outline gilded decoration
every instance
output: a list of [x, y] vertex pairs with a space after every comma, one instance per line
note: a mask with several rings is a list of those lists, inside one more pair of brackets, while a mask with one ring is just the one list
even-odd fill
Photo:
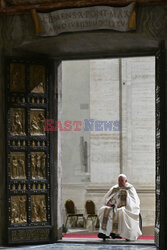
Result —
[[31, 173], [32, 179], [42, 179], [46, 178], [46, 154], [43, 152], [32, 152], [31, 155]]
[[43, 110], [39, 110], [31, 109], [30, 114], [30, 131], [31, 135], [44, 135], [45, 133], [45, 111]]
[[31, 217], [32, 215], [31, 220], [33, 222], [42, 222], [47, 221], [46, 216], [46, 202], [45, 195], [32, 195], [31, 198]]
[[25, 158], [25, 153], [23, 152], [11, 152], [10, 155], [10, 163], [11, 175], [11, 179], [26, 179], [26, 175]]
[[10, 91], [13, 92], [24, 92], [25, 90], [25, 65], [20, 63], [14, 63], [10, 64]]
[[10, 111], [10, 131], [11, 135], [16, 136], [20, 136], [25, 135], [25, 110], [20, 108], [11, 108]]
[[122, 206], [126, 206], [126, 202], [127, 194], [126, 190], [121, 190], [120, 193], [120, 198], [121, 204]]
[[45, 91], [45, 83], [46, 79], [45, 72], [45, 67], [41, 65], [31, 65], [30, 68], [30, 87], [31, 93], [44, 93]]
[[42, 147], [46, 146], [45, 141], [32, 141], [31, 144], [33, 146], [44, 146]]
[[33, 97], [30, 99], [31, 103], [35, 103], [39, 104], [40, 103], [44, 104], [46, 101], [46, 99], [42, 97], [43, 98], [39, 97], [41, 98], [37, 97]]
[[12, 224], [17, 223], [26, 223], [27, 221], [27, 214], [26, 209], [27, 197], [24, 195], [19, 196], [21, 195], [17, 196], [11, 196], [11, 222]]
[[46, 240], [50, 240], [49, 239], [50, 230], [47, 228], [36, 228], [34, 229], [31, 228], [22, 230], [21, 229], [11, 230], [11, 238], [13, 242], [17, 242], [22, 241], [20, 242], [31, 241], [32, 243], [32, 239], [34, 241], [38, 241], [42, 240], [42, 241]]

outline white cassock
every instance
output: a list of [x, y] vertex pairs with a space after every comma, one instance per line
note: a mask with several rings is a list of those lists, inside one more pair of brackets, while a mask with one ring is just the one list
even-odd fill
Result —
[[[108, 192], [105, 196], [105, 205], [103, 206], [99, 209], [99, 213], [100, 227], [99, 232], [104, 234], [107, 236], [109, 236], [111, 232], [117, 234], [122, 237], [131, 240], [136, 240], [142, 233], [139, 227], [140, 201], [135, 189], [131, 184], [127, 183], [126, 182], [125, 187], [120, 187], [117, 185], [113, 186]], [[107, 206], [108, 201], [109, 203], [116, 205], [113, 207]], [[121, 206], [120, 209], [116, 207]]]

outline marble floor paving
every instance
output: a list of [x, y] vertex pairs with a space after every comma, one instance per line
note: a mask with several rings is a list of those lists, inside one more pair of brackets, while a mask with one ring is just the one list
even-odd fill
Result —
[[0, 249], [8, 249], [12, 250], [16, 249], [21, 250], [28, 250], [32, 249], [41, 250], [53, 249], [60, 250], [74, 250], [72, 249], [79, 250], [153, 250], [157, 249], [155, 246], [151, 245], [123, 245], [111, 244], [113, 245], [107, 244], [93, 244], [87, 243], [89, 244], [65, 243], [55, 243], [55, 244], [37, 245], [13, 247], [0, 247]]

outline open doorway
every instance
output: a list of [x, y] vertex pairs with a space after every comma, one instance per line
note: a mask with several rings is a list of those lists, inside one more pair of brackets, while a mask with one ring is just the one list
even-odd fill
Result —
[[118, 174], [123, 173], [127, 175], [128, 181], [134, 185], [140, 198], [141, 204], [141, 212], [143, 224], [143, 235], [153, 240], [155, 221], [155, 57], [135, 57], [131, 58], [126, 58], [72, 61], [62, 61], [62, 117], [61, 121], [65, 125], [64, 121], [70, 121], [66, 127], [68, 131], [61, 131], [62, 170], [62, 223], [64, 227], [65, 236], [87, 235], [91, 237], [95, 236], [98, 230], [98, 222], [88, 219], [84, 229], [84, 221], [82, 216], [78, 219], [77, 224], [72, 220], [67, 220], [67, 216], [64, 205], [67, 200], [72, 200], [77, 208], [77, 213], [87, 217], [85, 206], [87, 200], [93, 200], [97, 212], [103, 202], [104, 195], [110, 187], [116, 184]]

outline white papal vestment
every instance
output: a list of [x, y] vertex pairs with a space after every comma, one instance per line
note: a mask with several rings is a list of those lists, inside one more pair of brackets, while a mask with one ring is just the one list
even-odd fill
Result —
[[[125, 187], [120, 187], [117, 185], [113, 186], [108, 192], [105, 196], [105, 205], [103, 206], [99, 209], [99, 213], [100, 227], [99, 232], [104, 234], [107, 236], [109, 236], [111, 232], [119, 235], [124, 238], [131, 240], [135, 240], [142, 234], [139, 225], [140, 202], [139, 198], [134, 187], [130, 184], [126, 182]], [[113, 205], [112, 207], [108, 206], [107, 207], [108, 202]], [[122, 206], [119, 208], [117, 207]]]

